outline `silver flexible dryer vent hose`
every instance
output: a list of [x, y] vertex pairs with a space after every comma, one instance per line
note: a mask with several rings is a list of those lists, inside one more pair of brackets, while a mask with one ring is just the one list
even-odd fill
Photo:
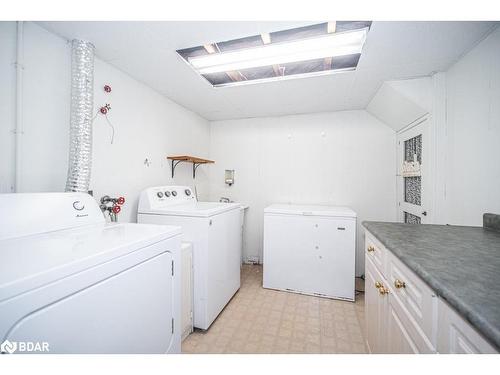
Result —
[[75, 192], [87, 192], [89, 188], [91, 171], [92, 153], [93, 92], [94, 71], [94, 46], [89, 42], [75, 39], [72, 41], [71, 86], [70, 131], [69, 156], [68, 173], [66, 185], [66, 191]]

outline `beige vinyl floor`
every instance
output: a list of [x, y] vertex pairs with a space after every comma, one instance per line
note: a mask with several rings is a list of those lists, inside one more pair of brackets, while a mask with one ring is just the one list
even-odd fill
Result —
[[242, 269], [240, 289], [207, 331], [197, 330], [185, 339], [182, 345], [182, 353], [366, 353], [364, 333], [364, 293], [357, 294], [355, 303], [266, 289], [262, 288], [262, 267], [255, 265], [244, 265]]

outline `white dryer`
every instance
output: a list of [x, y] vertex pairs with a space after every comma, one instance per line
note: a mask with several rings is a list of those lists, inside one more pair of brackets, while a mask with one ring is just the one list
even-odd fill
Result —
[[11, 352], [22, 352], [26, 342], [43, 343], [39, 347], [51, 353], [180, 353], [180, 273], [175, 270], [180, 264], [181, 231], [179, 227], [131, 224], [107, 224], [96, 202], [90, 195], [81, 193], [42, 193], [38, 194], [0, 194], [0, 343]]
[[183, 241], [191, 242], [193, 246], [194, 302], [194, 327], [206, 330], [240, 287], [240, 257], [241, 241], [240, 204], [234, 203], [204, 202], [198, 202], [190, 188], [185, 186], [161, 186], [146, 189], [141, 194], [138, 211], [138, 223], [144, 223], [178, 225], [182, 227]]

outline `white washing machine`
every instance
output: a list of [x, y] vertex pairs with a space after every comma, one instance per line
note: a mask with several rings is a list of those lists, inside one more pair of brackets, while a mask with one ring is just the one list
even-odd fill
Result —
[[180, 353], [180, 274], [177, 270], [180, 265], [181, 232], [180, 227], [131, 224], [107, 224], [96, 202], [90, 195], [81, 193], [41, 193], [37, 194], [0, 194], [0, 343], [4, 351], [18, 353], [29, 349], [28, 343], [39, 343], [30, 347], [52, 353]]
[[274, 204], [264, 209], [263, 288], [275, 289], [332, 298], [354, 301], [355, 295], [355, 255], [356, 233], [356, 214], [352, 209], [345, 207], [306, 205]]
[[138, 211], [138, 223], [144, 223], [178, 225], [182, 227], [183, 241], [191, 242], [193, 246], [194, 302], [194, 327], [206, 330], [211, 324], [240, 287], [240, 260], [241, 238], [240, 205], [236, 203], [198, 202], [190, 188], [185, 186], [162, 186], [145, 189], [141, 194]]

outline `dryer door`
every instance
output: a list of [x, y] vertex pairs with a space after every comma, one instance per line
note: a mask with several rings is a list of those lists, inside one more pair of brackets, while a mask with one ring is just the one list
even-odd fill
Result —
[[173, 342], [173, 298], [172, 255], [169, 251], [160, 254], [41, 309], [25, 317], [16, 324], [6, 337], [10, 342], [48, 342], [50, 353], [167, 353]]

